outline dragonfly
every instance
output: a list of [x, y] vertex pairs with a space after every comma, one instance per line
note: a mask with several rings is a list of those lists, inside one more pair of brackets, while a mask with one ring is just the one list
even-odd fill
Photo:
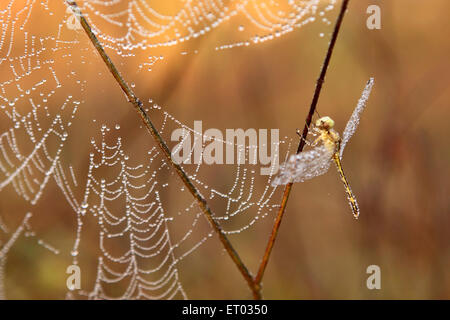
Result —
[[365, 107], [369, 98], [374, 83], [374, 79], [370, 78], [366, 85], [358, 102], [346, 126], [341, 138], [338, 132], [333, 129], [335, 123], [331, 118], [327, 116], [319, 118], [312, 129], [314, 135], [318, 136], [312, 143], [306, 142], [314, 148], [308, 151], [297, 154], [291, 155], [287, 162], [282, 165], [279, 173], [272, 182], [272, 186], [283, 185], [290, 183], [302, 182], [324, 174], [328, 171], [332, 162], [334, 162], [341, 179], [344, 185], [349, 204], [355, 219], [359, 217], [360, 212], [358, 204], [349, 184], [343, 169], [342, 162], [343, 151], [349, 140], [354, 134], [360, 121], [361, 114]]

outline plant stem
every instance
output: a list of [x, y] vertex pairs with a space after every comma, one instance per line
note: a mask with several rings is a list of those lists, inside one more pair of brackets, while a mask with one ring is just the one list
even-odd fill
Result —
[[176, 171], [184, 184], [195, 199], [213, 228], [218, 235], [225, 249], [247, 282], [253, 293], [257, 291], [252, 276], [227, 237], [220, 226], [213, 217], [214, 215], [204, 198], [193, 184], [185, 172], [180, 165], [173, 161], [170, 150], [145, 111], [142, 103], [137, 97], [125, 81], [105, 51], [103, 47], [93, 32], [89, 24], [81, 12], [75, 1], [66, 0], [66, 2], [72, 9], [75, 15], [79, 18], [81, 25], [92, 43], [97, 50], [106, 65], [127, 97], [129, 101], [138, 113], [147, 129], [150, 133], [161, 150], [172, 168]]
[[[349, 0], [343, 0], [341, 7], [327, 51], [325, 59], [321, 69], [320, 75], [317, 81], [313, 97], [308, 114], [307, 114], [304, 127], [297, 151], [297, 154], [303, 151], [311, 122], [318, 102], [327, 71], [333, 51], [340, 29], [345, 13], [347, 9]], [[286, 185], [279, 210], [263, 257], [256, 276], [254, 280], [255, 284], [259, 290], [257, 298], [261, 298], [261, 282], [270, 257], [281, 223], [293, 184], [290, 183]]]

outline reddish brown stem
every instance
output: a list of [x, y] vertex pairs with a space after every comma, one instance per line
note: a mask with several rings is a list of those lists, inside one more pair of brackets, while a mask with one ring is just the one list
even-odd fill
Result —
[[[297, 154], [303, 151], [313, 115], [316, 109], [319, 98], [333, 51], [340, 29], [345, 13], [347, 9], [349, 0], [343, 0], [341, 7], [327, 51], [325, 59], [321, 69], [320, 75], [317, 81], [313, 97], [308, 114], [307, 114], [303, 131], [297, 151]], [[258, 294], [253, 296], [257, 299], [261, 299], [261, 282], [270, 257], [281, 223], [293, 184], [289, 183], [285, 187], [280, 207], [269, 239], [266, 248], [263, 258], [260, 264], [258, 272], [254, 280], [255, 285], [258, 289]]]
[[220, 226], [214, 218], [214, 215], [204, 198], [191, 181], [181, 166], [172, 159], [170, 150], [149, 117], [145, 110], [141, 101], [136, 96], [132, 90], [128, 85], [107, 54], [91, 28], [88, 22], [81, 12], [75, 1], [66, 0], [67, 4], [71, 6], [75, 14], [79, 17], [81, 25], [107, 67], [141, 118], [145, 126], [154, 139], [160, 149], [172, 168], [174, 169], [184, 184], [195, 199], [218, 236], [225, 249], [244, 278], [254, 294], [257, 290], [254, 284], [253, 278], [249, 271], [225, 234]]

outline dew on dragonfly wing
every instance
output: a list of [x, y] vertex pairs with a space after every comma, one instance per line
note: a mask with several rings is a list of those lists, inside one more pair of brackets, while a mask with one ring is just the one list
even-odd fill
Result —
[[374, 82], [374, 78], [370, 78], [366, 85], [360, 98], [346, 126], [341, 139], [338, 134], [333, 128], [335, 122], [328, 117], [323, 117], [317, 120], [316, 125], [313, 129], [319, 136], [321, 144], [315, 147], [311, 150], [292, 155], [287, 162], [282, 165], [279, 173], [272, 182], [272, 186], [283, 185], [294, 182], [302, 182], [323, 174], [327, 172], [332, 161], [334, 161], [345, 187], [348, 199], [355, 218], [359, 217], [359, 207], [342, 168], [341, 162], [343, 151], [348, 141], [355, 131], [359, 123], [361, 114], [366, 105]]

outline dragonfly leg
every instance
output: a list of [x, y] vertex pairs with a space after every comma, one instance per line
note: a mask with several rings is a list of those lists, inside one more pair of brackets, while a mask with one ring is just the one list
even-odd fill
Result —
[[311, 146], [315, 146], [321, 141], [321, 137], [319, 137], [315, 139], [311, 145]]
[[[316, 136], [317, 135], [315, 131], [317, 130], [314, 126], [312, 129], [310, 128], [312, 124], [308, 125], [308, 124], [305, 119], [305, 126], [309, 129], [311, 129], [308, 132], [308, 134], [310, 134], [314, 136]], [[297, 135], [298, 133], [299, 135], [300, 129], [295, 130], [297, 131]]]
[[[314, 127], [311, 132], [311, 136], [312, 135], [315, 137], [317, 137], [311, 145], [312, 146], [316, 146], [321, 140], [320, 130], [316, 127]], [[319, 137], [316, 136], [319, 135]]]
[[296, 133], [301, 139], [302, 140], [304, 141], [306, 145], [311, 146], [315, 143], [314, 142], [312, 143], [307, 140], [308, 139], [303, 138], [302, 133], [301, 134], [300, 129], [296, 129]]
[[311, 135], [316, 136], [321, 134], [321, 132], [319, 128], [315, 127], [314, 126], [311, 132]]

